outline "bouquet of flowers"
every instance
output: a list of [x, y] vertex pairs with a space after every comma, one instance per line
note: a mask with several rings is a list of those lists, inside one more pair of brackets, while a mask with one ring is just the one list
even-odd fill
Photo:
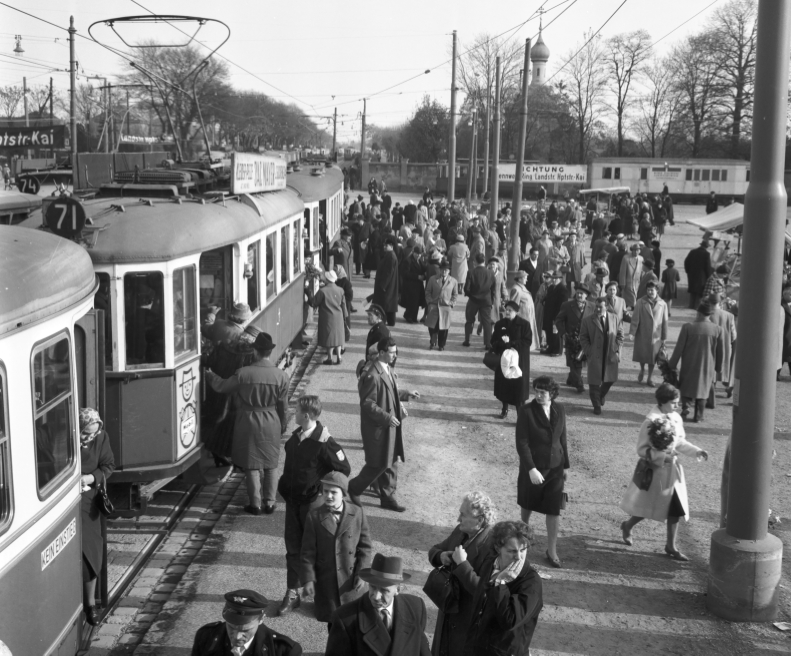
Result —
[[674, 442], [675, 436], [675, 429], [672, 423], [668, 417], [663, 416], [653, 420], [648, 427], [649, 441], [652, 447], [659, 451], [664, 451]]
[[579, 328], [569, 333], [566, 333], [564, 337], [564, 343], [566, 351], [572, 359], [579, 361], [585, 361], [586, 357], [582, 348], [579, 337]]
[[674, 386], [679, 387], [679, 377], [677, 369], [671, 367], [668, 360], [666, 352], [662, 349], [660, 350], [655, 359], [655, 363], [661, 374], [665, 382]]
[[323, 275], [323, 270], [320, 266], [316, 266], [311, 260], [305, 259], [305, 284], [307, 287], [309, 283], [316, 279], [322, 280]]

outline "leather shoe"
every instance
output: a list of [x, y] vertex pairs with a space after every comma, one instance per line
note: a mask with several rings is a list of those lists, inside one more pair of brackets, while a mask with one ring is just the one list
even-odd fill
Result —
[[622, 538], [624, 543], [629, 546], [633, 546], [633, 541], [631, 537], [631, 533], [627, 529], [626, 523], [627, 522], [623, 521], [620, 526], [622, 533]]
[[585, 389], [584, 386], [579, 386], [577, 387], [576, 388], [576, 392], [579, 393], [584, 393]]
[[546, 556], [553, 568], [562, 568], [562, 563], [559, 558], [552, 558], [547, 550], [546, 555]]
[[249, 513], [249, 514], [257, 516], [262, 514], [263, 510], [259, 507], [251, 505], [248, 505], [244, 507], [245, 512]]
[[265, 514], [273, 514], [276, 508], [277, 503], [273, 503], [271, 504], [267, 504], [262, 508], [262, 512]]
[[281, 616], [289, 613], [300, 606], [300, 599], [298, 591], [294, 590], [287, 590], [282, 602], [278, 610], [278, 615]]
[[92, 626], [97, 626], [100, 622], [99, 613], [96, 606], [87, 606], [83, 608], [85, 615], [87, 623]]
[[349, 498], [352, 503], [360, 507], [362, 506], [362, 502], [360, 496], [349, 493]]
[[408, 509], [404, 506], [399, 504], [395, 499], [392, 499], [388, 501], [381, 500], [381, 508], [397, 512], [404, 512]]
[[462, 342], [462, 344], [463, 347], [468, 347], [470, 346], [470, 342], [469, 341], [466, 341]]
[[670, 556], [671, 558], [675, 560], [684, 562], [689, 561], [689, 558], [678, 550], [672, 550], [665, 545], [665, 550], [666, 554]]
[[602, 410], [601, 407], [594, 407], [593, 412], [594, 415], [600, 415], [602, 414]]

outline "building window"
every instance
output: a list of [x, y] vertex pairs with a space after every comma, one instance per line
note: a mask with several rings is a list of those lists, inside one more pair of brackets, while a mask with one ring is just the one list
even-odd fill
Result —
[[176, 358], [186, 354], [197, 352], [197, 323], [195, 293], [195, 266], [188, 266], [175, 270], [173, 279], [174, 354]]
[[71, 468], [75, 458], [73, 430], [73, 412], [74, 396], [72, 388], [72, 373], [70, 360], [71, 348], [67, 336], [60, 336], [46, 342], [34, 350], [32, 360], [32, 370], [35, 401], [34, 406], [35, 449], [38, 491], [42, 491], [63, 473]]
[[700, 181], [700, 175], [701, 171], [699, 169], [695, 169], [693, 175], [694, 181]]
[[648, 174], [648, 169], [646, 168], [641, 168], [640, 177], [641, 180], [647, 180]]
[[0, 362], [0, 534], [10, 525], [13, 513], [12, 479], [11, 475], [10, 443], [6, 385], [6, 375], [4, 367]]
[[280, 254], [281, 264], [280, 268], [281, 282], [281, 288], [285, 286], [289, 283], [289, 247], [290, 243], [288, 237], [289, 229], [287, 225], [280, 229]]
[[260, 293], [259, 289], [260, 271], [260, 240], [249, 245], [247, 251], [247, 259], [245, 265], [244, 277], [247, 279], [247, 301], [252, 311], [259, 309], [260, 305], [259, 299]]
[[[724, 169], [722, 170], [721, 171], [721, 181], [723, 182], [727, 182], [728, 176], [728, 171]], [[749, 169], [747, 172], [747, 181], [749, 181]]]
[[709, 169], [705, 169], [703, 170], [702, 171], [702, 181], [709, 181], [710, 179], [710, 171]]
[[99, 283], [99, 287], [94, 298], [94, 305], [97, 310], [102, 310], [104, 314], [105, 359], [105, 366], [111, 370], [113, 363], [112, 359], [113, 351], [112, 314], [112, 295], [110, 277], [108, 273], [96, 273]]
[[273, 232], [266, 236], [266, 251], [265, 256], [266, 278], [266, 295], [267, 299], [276, 296], [277, 292], [275, 281], [275, 253], [276, 249], [275, 245], [276, 233]]
[[301, 221], [298, 219], [293, 222], [293, 232], [292, 236], [293, 250], [293, 258], [292, 267], [294, 278], [300, 273], [301, 257], [300, 258], [301, 250]]
[[686, 169], [686, 179], [687, 181], [691, 181], [692, 179], [692, 173], [693, 173], [692, 169]]
[[614, 179], [620, 179], [621, 177], [621, 171], [620, 167], [615, 167], [614, 170]]
[[603, 179], [611, 179], [612, 177], [612, 168], [610, 167], [604, 167], [603, 170]]
[[126, 342], [126, 357], [127, 369], [140, 369], [163, 368], [165, 357], [163, 273], [159, 272], [141, 272], [124, 275], [125, 328]]
[[720, 181], [720, 170], [715, 169], [711, 171], [711, 180], [714, 181]]

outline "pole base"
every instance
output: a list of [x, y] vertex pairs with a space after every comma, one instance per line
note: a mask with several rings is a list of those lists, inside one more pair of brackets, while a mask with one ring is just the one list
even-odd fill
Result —
[[711, 543], [707, 605], [708, 610], [719, 617], [734, 622], [757, 622], [773, 620], [777, 616], [778, 604], [778, 588], [781, 576], [783, 543], [778, 537], [769, 534], [761, 541], [739, 540], [727, 534], [726, 529], [719, 529], [712, 534]]

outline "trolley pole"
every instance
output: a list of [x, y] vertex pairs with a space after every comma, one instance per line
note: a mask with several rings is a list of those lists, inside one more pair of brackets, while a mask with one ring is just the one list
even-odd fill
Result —
[[332, 144], [331, 159], [337, 162], [336, 151], [336, 147], [337, 125], [337, 106], [334, 110], [333, 125], [333, 137]]
[[791, 44], [791, 0], [760, 0], [758, 5], [756, 71], [750, 182], [745, 199], [741, 287], [740, 328], [749, 338], [740, 342], [737, 351], [726, 528], [713, 532], [711, 542], [707, 607], [712, 613], [731, 621], [768, 621], [776, 617], [782, 562], [782, 541], [767, 531], [774, 427], [777, 359], [777, 326], [779, 322], [782, 261], [787, 197], [783, 181], [789, 48]]
[[494, 133], [493, 138], [494, 142], [492, 159], [491, 188], [491, 199], [489, 227], [493, 229], [497, 216], [499, 201], [499, 169], [500, 147], [500, 139], [501, 123], [500, 119], [501, 69], [501, 60], [499, 56], [496, 59], [495, 95], [494, 102]]
[[512, 202], [512, 216], [509, 228], [510, 238], [507, 282], [509, 286], [513, 285], [514, 277], [519, 265], [521, 248], [519, 237], [519, 230], [520, 226], [523, 183], [523, 169], [527, 123], [528, 77], [530, 58], [531, 42], [529, 38], [525, 41], [523, 72], [521, 80], [522, 84], [520, 108], [520, 118], [519, 135]]
[[448, 155], [448, 201], [453, 202], [455, 195], [456, 152], [456, 86], [457, 32], [453, 29], [452, 38], [452, 70], [451, 89], [450, 112], [449, 138]]
[[472, 115], [472, 131], [470, 147], [470, 155], [467, 179], [466, 202], [468, 208], [471, 208], [476, 168], [476, 163], [474, 158], [475, 154], [475, 137], [477, 129], [477, 110], [473, 110]]
[[74, 19], [72, 15], [70, 18], [69, 37], [70, 59], [70, 123], [71, 141], [70, 145], [72, 170], [76, 174], [77, 158], [77, 124], [76, 91], [76, 69], [75, 40], [76, 29], [74, 27]]

